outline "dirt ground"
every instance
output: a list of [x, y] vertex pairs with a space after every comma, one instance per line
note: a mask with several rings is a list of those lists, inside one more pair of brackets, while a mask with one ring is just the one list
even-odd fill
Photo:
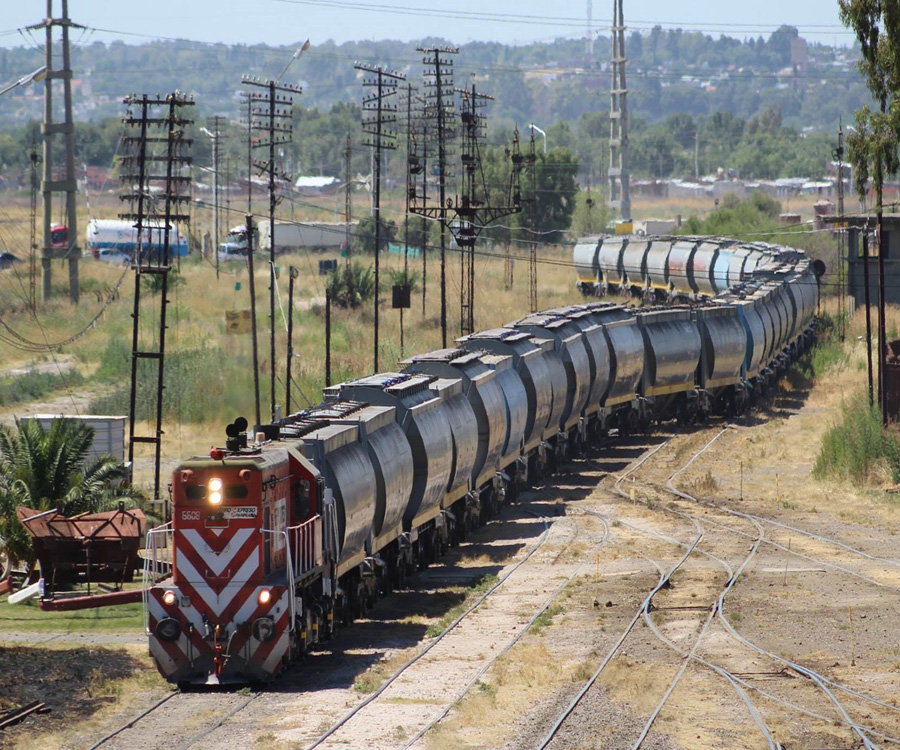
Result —
[[92, 716], [98, 711], [121, 700], [121, 683], [149, 669], [150, 665], [126, 650], [101, 647], [31, 647], [2, 645], [0, 651], [0, 712], [5, 712], [37, 700], [46, 703], [47, 712], [33, 715], [20, 723], [0, 732], [0, 747], [33, 746], [36, 736], [49, 737]]

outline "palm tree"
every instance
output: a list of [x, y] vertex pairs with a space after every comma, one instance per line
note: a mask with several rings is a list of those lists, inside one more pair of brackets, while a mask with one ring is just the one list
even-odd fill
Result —
[[122, 499], [136, 503], [143, 498], [128, 482], [126, 466], [111, 455], [100, 456], [90, 461], [86, 460], [92, 444], [93, 430], [88, 426], [68, 419], [56, 419], [47, 431], [35, 420], [19, 422], [15, 428], [0, 426], [0, 559], [5, 554], [11, 564], [22, 563], [32, 566], [34, 557], [30, 538], [16, 516], [16, 507], [22, 505], [42, 511], [58, 508], [64, 516], [113, 510]]

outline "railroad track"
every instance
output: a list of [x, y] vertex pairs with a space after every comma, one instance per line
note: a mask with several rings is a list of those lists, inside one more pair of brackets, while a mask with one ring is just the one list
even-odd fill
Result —
[[[555, 553], [549, 563], [555, 574], [542, 585], [533, 581], [517, 584], [517, 577], [546, 542], [548, 533], [546, 529], [539, 542], [492, 587], [481, 596], [440, 635], [392, 674], [373, 694], [355, 706], [310, 745], [308, 750], [333, 744], [345, 747], [365, 735], [367, 747], [413, 747], [461, 701], [492, 666], [520, 640], [563, 590], [586, 566], [587, 562], [560, 563], [561, 550]], [[423, 698], [418, 711], [409, 711], [410, 689], [419, 690], [440, 679], [439, 699]], [[477, 622], [477, 612], [486, 601], [503, 593], [515, 602], [515, 608], [503, 605], [492, 607], [483, 626]], [[477, 638], [479, 654], [491, 655], [460, 658], [455, 642], [449, 640], [456, 635], [466, 639]], [[411, 737], [399, 741], [388, 738], [386, 730], [395, 730], [399, 726], [411, 733]], [[456, 663], [451, 680], [438, 675], [449, 658]], [[546, 597], [539, 594], [539, 590], [561, 576], [565, 576]], [[565, 548], [578, 538], [577, 526], [568, 522], [574, 532], [561, 546]], [[606, 524], [596, 546], [603, 544], [610, 532]], [[468, 617], [471, 621], [466, 626], [466, 634], [457, 633], [459, 625]], [[523, 610], [532, 612], [530, 618], [523, 624], [519, 613]], [[539, 517], [546, 525], [551, 518]], [[399, 701], [403, 711], [395, 710]], [[465, 648], [471, 653], [471, 642]]]
[[[102, 748], [132, 748], [146, 745], [150, 736], [154, 745], [165, 746], [173, 750], [185, 750], [209, 740], [230, 719], [245, 709], [267, 691], [261, 690], [248, 693], [246, 688], [233, 692], [218, 688], [207, 689], [201, 688], [192, 692], [173, 691], [94, 743], [89, 749]], [[544, 524], [544, 530], [539, 539], [523, 558], [440, 634], [412, 657], [381, 687], [386, 688], [423, 657], [447, 635], [455, 629], [495, 591], [502, 586], [513, 573], [542, 547], [547, 538], [551, 519], [526, 509], [524, 513]], [[578, 534], [573, 524], [572, 539]], [[368, 700], [378, 695], [373, 694]]]
[[[754, 527], [754, 533], [719, 524], [724, 530], [753, 541], [750, 549], [733, 570], [726, 560], [703, 549], [711, 543], [701, 521], [693, 514], [669, 505], [660, 509], [694, 524], [695, 535], [688, 543], [648, 530], [646, 526], [615, 519], [614, 523], [629, 527], [640, 533], [668, 540], [684, 549], [682, 557], [667, 571], [656, 561], [644, 555], [658, 570], [661, 578], [591, 678], [561, 714], [538, 747], [548, 747], [606, 666], [622, 647], [639, 619], [643, 619], [654, 636], [682, 658], [681, 665], [632, 747], [636, 750], [644, 743], [655, 720], [691, 663], [707, 668], [728, 682], [741, 698], [768, 747], [773, 750], [779, 747], [762, 711], [748, 695], [751, 691], [770, 703], [775, 703], [808, 717], [831, 723], [838, 722], [850, 730], [861, 747], [874, 748], [873, 738], [892, 744], [898, 740], [854, 719], [845, 704], [847, 697], [839, 698], [835, 693], [844, 691], [855, 699], [867, 701], [869, 710], [873, 707], [896, 712], [896, 708], [882, 701], [837, 684], [815, 671], [763, 649], [740, 634], [724, 615], [725, 598], [756, 555], [761, 545], [768, 542], [763, 524], [766, 519], [757, 519], [748, 514], [739, 514]], [[834, 714], [821, 714], [786, 700], [713, 662], [698, 655], [702, 639], [715, 622], [720, 624], [736, 641], [808, 680], [828, 700]], [[725, 580], [714, 601], [705, 609], [704, 616], [692, 644], [680, 644], [666, 635], [651, 617], [651, 604], [677, 571], [684, 569], [693, 555], [705, 557], [718, 563], [725, 574]], [[668, 478], [665, 488], [681, 501], [710, 504], [676, 489], [673, 484], [675, 478], [723, 434], [724, 429], [698, 451], [678, 470]], [[631, 487], [627, 493], [622, 486], [635, 472], [661, 450], [674, 436], [645, 454], [617, 479], [613, 489], [621, 496], [632, 499]], [[821, 542], [832, 541], [823, 536], [812, 534]], [[839, 545], [854, 552], [848, 545]]]
[[235, 714], [245, 709], [260, 696], [261, 692], [226, 692], [222, 690], [205, 690], [196, 692], [173, 691], [127, 722], [106, 735], [90, 746], [89, 750], [122, 748], [129, 750], [140, 747], [165, 747], [169, 750], [186, 750], [219, 728]]

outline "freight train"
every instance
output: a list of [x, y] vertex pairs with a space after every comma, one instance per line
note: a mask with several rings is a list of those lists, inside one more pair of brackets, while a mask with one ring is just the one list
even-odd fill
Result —
[[[586, 238], [574, 250], [580, 290], [588, 295], [628, 292], [677, 304], [636, 307], [613, 301], [589, 301], [530, 315], [503, 327], [460, 338], [455, 347], [410, 357], [399, 372], [382, 373], [327, 388], [320, 405], [250, 430], [242, 417], [228, 426], [225, 446], [181, 462], [172, 475], [172, 522], [150, 532], [144, 598], [149, 647], [163, 676], [175, 683], [240, 683], [272, 678], [311, 647], [367, 611], [379, 596], [403, 585], [406, 576], [436, 559], [526, 486], [613, 429], [623, 434], [648, 427], [654, 420], [677, 419], [685, 424], [713, 413], [736, 414], [752, 405], [814, 338], [820, 268], [795, 250], [716, 239]], [[159, 560], [170, 553], [171, 575], [158, 578]]]

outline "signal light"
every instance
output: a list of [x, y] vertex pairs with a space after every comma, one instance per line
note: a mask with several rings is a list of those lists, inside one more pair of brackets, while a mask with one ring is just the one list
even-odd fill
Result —
[[167, 606], [171, 606], [175, 603], [176, 599], [176, 594], [172, 591], [166, 591], [163, 597], [163, 601]]
[[271, 591], [267, 589], [264, 589], [259, 592], [258, 599], [260, 605], [267, 605], [271, 600]]

